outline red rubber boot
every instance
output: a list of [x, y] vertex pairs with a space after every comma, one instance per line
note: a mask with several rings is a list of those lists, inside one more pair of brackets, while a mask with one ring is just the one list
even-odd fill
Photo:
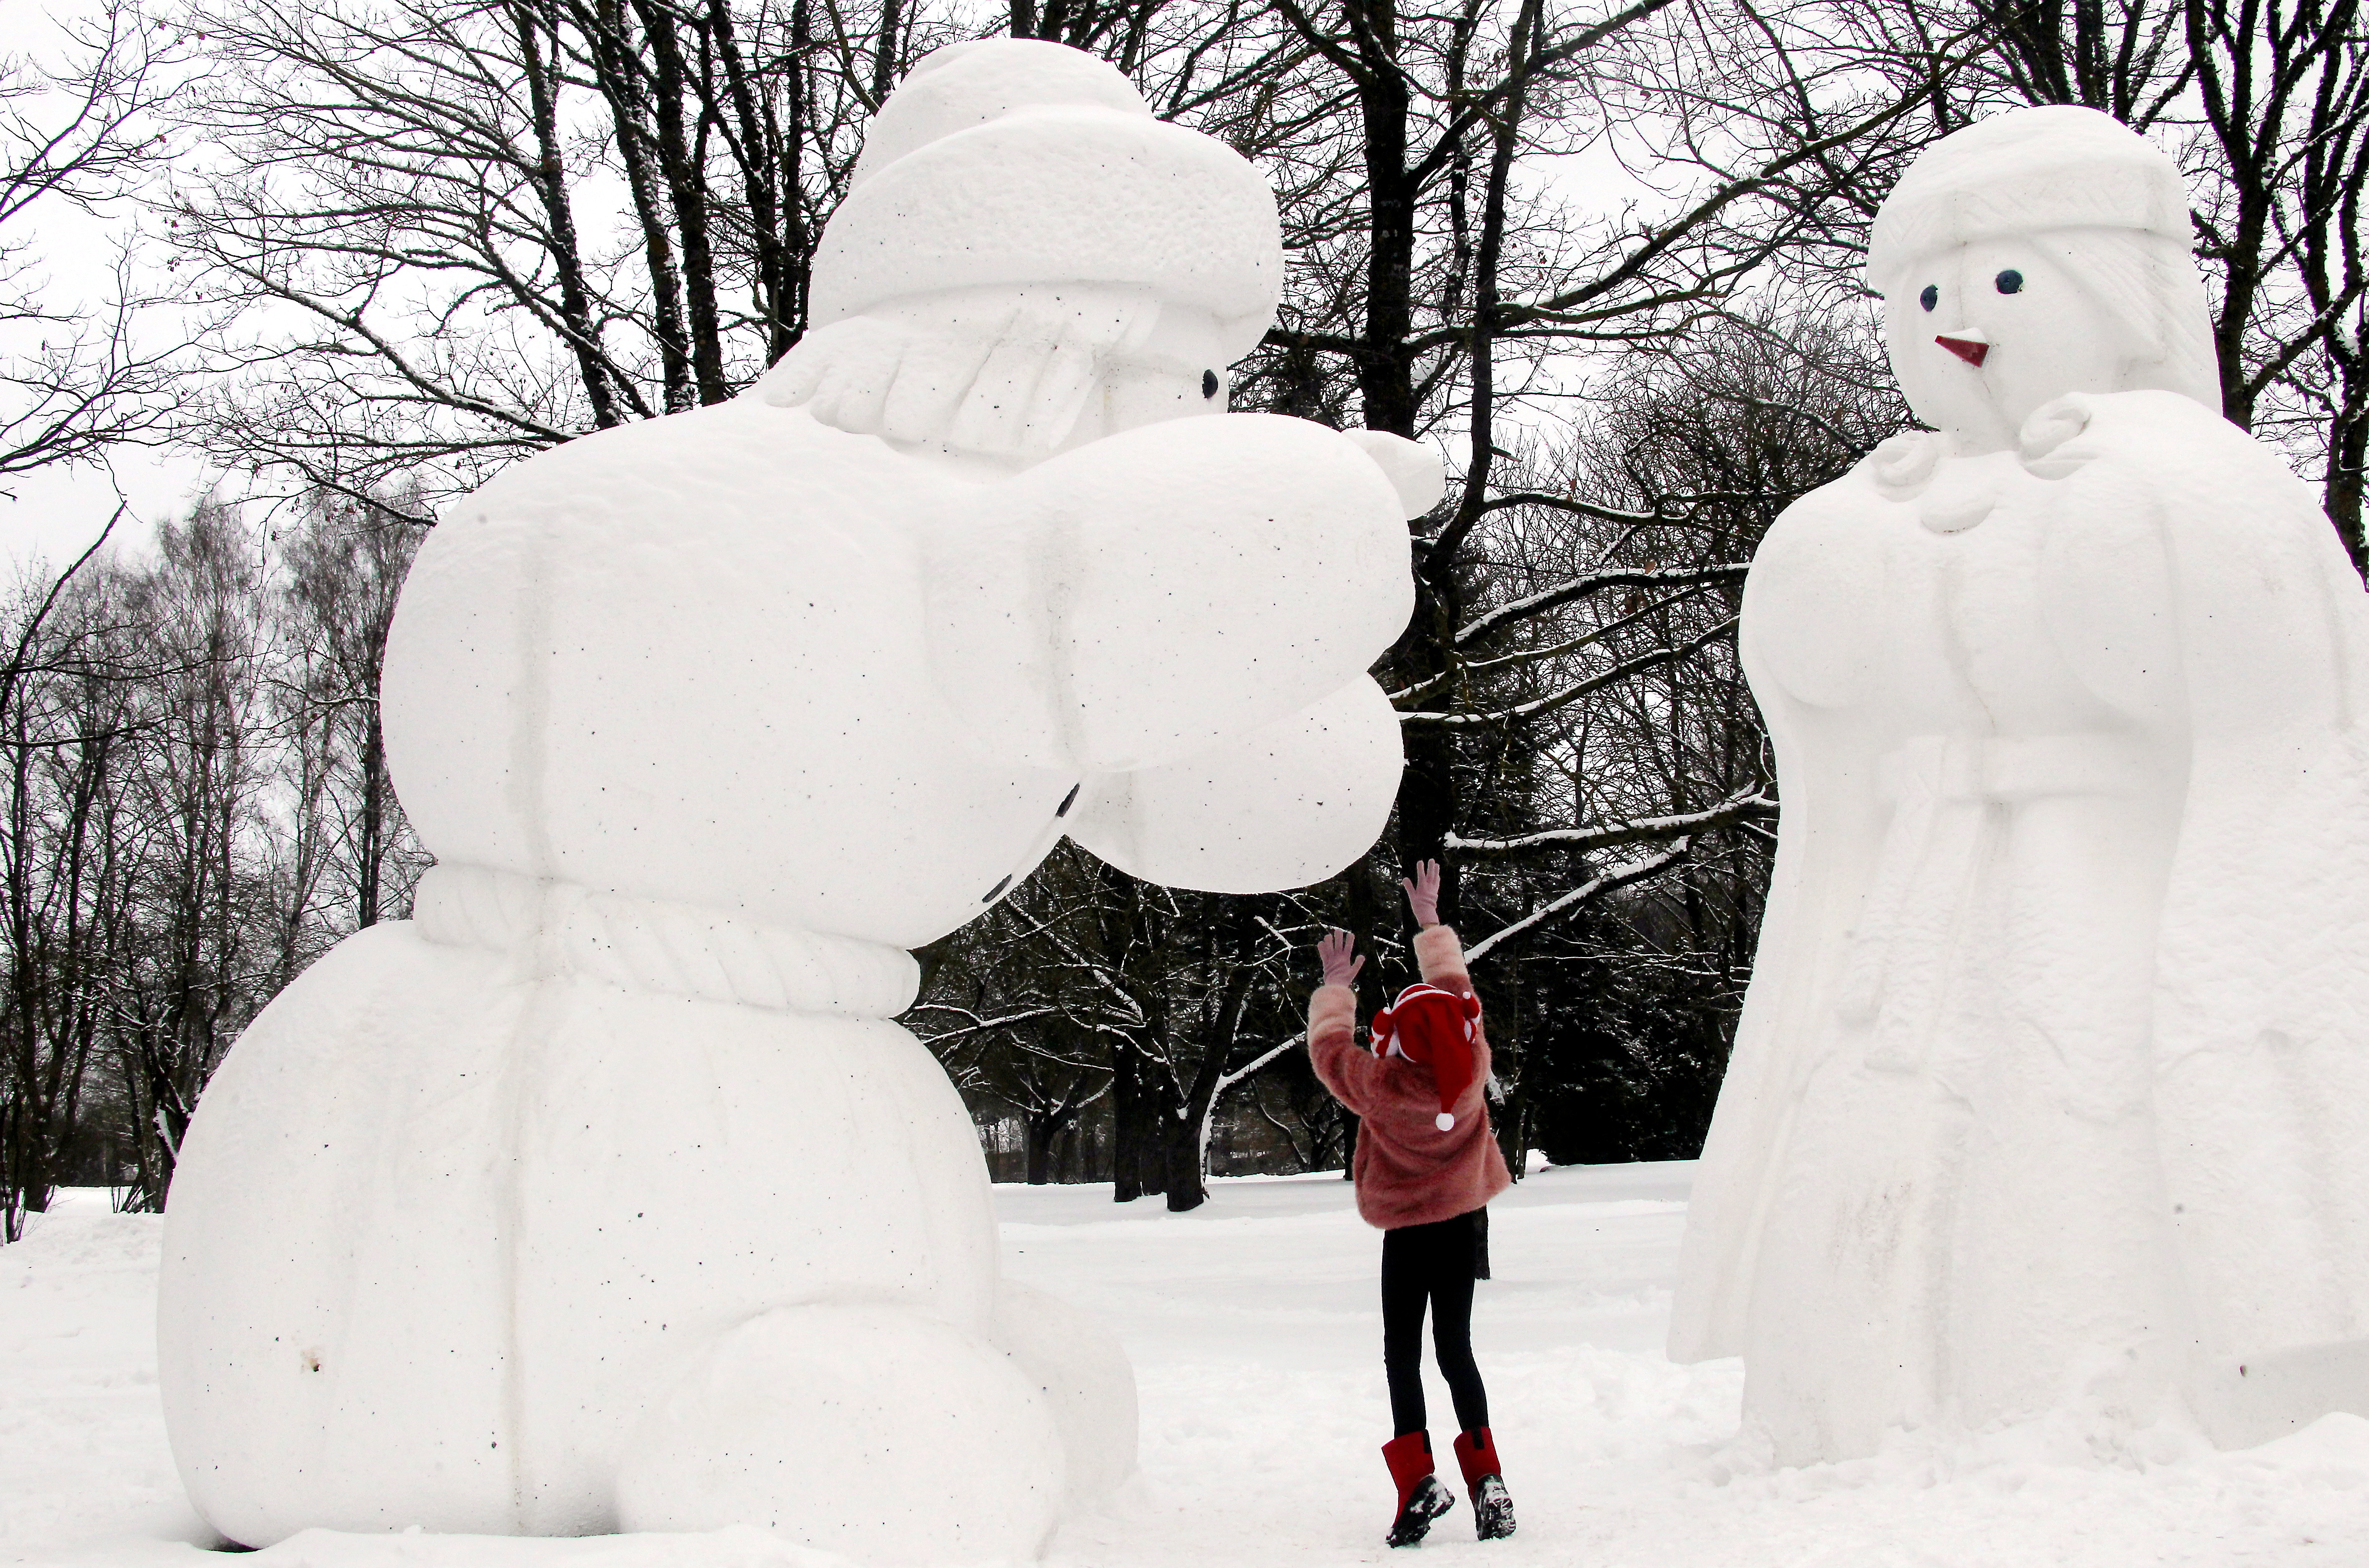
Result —
[[1453, 1446], [1474, 1507], [1476, 1536], [1482, 1540], [1504, 1539], [1515, 1533], [1516, 1522], [1490, 1428], [1484, 1426], [1459, 1435]]
[[1392, 1548], [1415, 1545], [1423, 1539], [1434, 1519], [1452, 1508], [1455, 1499], [1436, 1479], [1434, 1460], [1427, 1431], [1403, 1434], [1383, 1447], [1382, 1452], [1399, 1493], [1399, 1510], [1386, 1539]]

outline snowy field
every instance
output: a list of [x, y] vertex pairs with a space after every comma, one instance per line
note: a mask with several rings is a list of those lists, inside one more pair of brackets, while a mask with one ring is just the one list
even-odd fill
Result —
[[[1105, 1187], [998, 1189], [1009, 1271], [1102, 1313], [1127, 1342], [1141, 1379], [1144, 1483], [1123, 1510], [1071, 1528], [1054, 1543], [1055, 1568], [1166, 1568], [1207, 1564], [1317, 1568], [1389, 1559], [1563, 1568], [2075, 1568], [2154, 1564], [2369, 1565], [2369, 1422], [2338, 1416], [2268, 1448], [2224, 1456], [2169, 1430], [2106, 1452], [2046, 1422], [1943, 1443], [1906, 1436], [1875, 1459], [1802, 1470], [1771, 1470], [1734, 1437], [1742, 1372], [1734, 1362], [1675, 1368], [1660, 1352], [1690, 1166], [1642, 1165], [1542, 1172], [1494, 1206], [1494, 1280], [1482, 1286], [1474, 1329], [1521, 1529], [1513, 1540], [1481, 1547], [1459, 1504], [1416, 1554], [1380, 1546], [1392, 1496], [1376, 1448], [1390, 1435], [1379, 1367], [1375, 1235], [1355, 1219], [1346, 1185], [1335, 1179], [1229, 1180], [1200, 1213], [1170, 1217], [1153, 1199], [1116, 1209]], [[158, 1221], [108, 1214], [102, 1195], [74, 1194], [0, 1259], [0, 1562], [121, 1567], [201, 1560], [213, 1539], [180, 1498], [156, 1405], [151, 1321]], [[274, 1568], [370, 1568], [373, 1565], [823, 1568], [833, 1560], [729, 1531], [721, 1537], [537, 1542], [306, 1535], [253, 1559]], [[1448, 1401], [1435, 1379], [1436, 1442], [1445, 1457]]]

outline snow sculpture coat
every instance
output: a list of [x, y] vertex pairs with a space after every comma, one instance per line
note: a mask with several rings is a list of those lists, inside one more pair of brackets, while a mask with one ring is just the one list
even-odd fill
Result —
[[[1800, 503], [1771, 530], [1746, 590], [1742, 655], [1775, 744], [1786, 815], [1759, 958], [1699, 1179], [1671, 1343], [1680, 1359], [1744, 1352], [1771, 1409], [1823, 1413], [1779, 1435], [1796, 1458], [1867, 1449], [1885, 1425], [2009, 1415], [2067, 1391], [2086, 1339], [2130, 1353], [2089, 1395], [2155, 1412], [2175, 1389], [2222, 1442], [2261, 1441], [2329, 1409], [2369, 1410], [2369, 601], [2322, 512], [2274, 454], [2184, 396], [2135, 391], [2077, 399], [2081, 433], [2025, 473], [2003, 453], [1999, 512], [1959, 537], [1920, 529], [1862, 470]], [[1988, 624], [2069, 661], [2091, 729], [2069, 732], [2061, 711], [2020, 734], [2012, 704], [2063, 671], [2000, 680], [2005, 704], [1976, 724], [1882, 716], [1930, 639], [1904, 626], [1985, 615], [1976, 587], [2031, 574], [2031, 623]], [[1848, 1409], [1784, 1396], [1787, 1333], [1807, 1337], [1836, 1298], [1790, 1322], [1772, 1299], [1835, 1238], [1899, 1269], [1821, 1331], [1867, 1345]], [[2084, 1267], [2118, 1277], [2063, 1296], [2095, 1309], [2092, 1322], [2029, 1321], [2032, 1251], [2057, 1251], [2046, 1186], [2070, 1190], [2066, 1224], [2098, 1228]], [[1878, 1153], [1837, 1146], [1822, 1110], [1848, 1092]], [[2024, 941], [2046, 912], [2131, 873], [2050, 942]], [[1851, 1179], [1861, 1183], [1846, 1219], [1810, 1219]], [[2102, 946], [2117, 921], [2134, 975], [2125, 987]], [[1997, 1365], [2034, 1353], [2046, 1364], [2029, 1380], [1997, 1376]], [[1936, 605], [1934, 572], [1955, 573], [1957, 606]], [[2099, 1010], [2029, 1013], [2089, 992]], [[1843, 614], [1869, 629], [1857, 640], [1828, 637]], [[2031, 1185], [1981, 1172], [2021, 1164]], [[2117, 818], [2145, 842], [2112, 845]], [[2086, 809], [2061, 832], [2043, 815]]]
[[[1382, 1230], [1431, 1223], [1479, 1209], [1511, 1185], [1511, 1177], [1489, 1123], [1485, 1095], [1491, 1059], [1484, 1026], [1474, 1030], [1474, 1074], [1453, 1106], [1454, 1127], [1439, 1129], [1440, 1094], [1430, 1069], [1401, 1057], [1379, 1057], [1355, 1044], [1356, 991], [1346, 985], [1320, 986], [1310, 999], [1308, 1039], [1311, 1066], [1330, 1092], [1361, 1119], [1353, 1172], [1360, 1217]], [[1436, 924], [1419, 933], [1413, 944], [1424, 980], [1462, 998], [1474, 994], [1454, 930]]]
[[2153, 1421], [2193, 1417], [2224, 1446], [2264, 1440], [2334, 1409], [2369, 1413], [2369, 601], [2324, 515], [2275, 454], [2218, 417], [2219, 380], [2181, 173], [2164, 151], [2098, 111], [2051, 105], [1997, 115], [1935, 143], [1901, 178], [1872, 225], [1868, 270], [1894, 374], [1928, 431], [1905, 433], [1778, 519], [1746, 581], [1739, 649], [1775, 748], [1784, 813], [1756, 971], [1695, 1186], [1672, 1322], [1673, 1356], [1744, 1355], [1746, 1410], [1790, 1463], [1869, 1452], [1890, 1428], [2066, 1414], [2104, 1442]]

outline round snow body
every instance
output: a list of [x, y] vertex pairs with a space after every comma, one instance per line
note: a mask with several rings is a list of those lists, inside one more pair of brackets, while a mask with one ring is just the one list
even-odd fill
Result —
[[620, 1519], [627, 1531], [696, 1531], [747, 1523], [825, 1551], [859, 1551], [868, 1564], [1033, 1560], [1055, 1524], [1064, 1494], [1061, 1438], [1050, 1405], [1004, 1353], [941, 1321], [888, 1304], [782, 1308], [750, 1320], [723, 1336], [677, 1383], [628, 1443], [619, 1481]]

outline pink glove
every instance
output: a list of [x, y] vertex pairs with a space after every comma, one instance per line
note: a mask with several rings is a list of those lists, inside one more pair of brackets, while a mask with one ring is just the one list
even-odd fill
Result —
[[1318, 953], [1322, 968], [1323, 985], [1351, 986], [1365, 962], [1362, 956], [1352, 957], [1356, 939], [1350, 933], [1336, 928], [1330, 931], [1318, 944]]
[[1421, 928], [1428, 929], [1438, 924], [1437, 903], [1442, 868], [1436, 861], [1424, 861], [1416, 864], [1413, 879], [1402, 879], [1402, 885], [1406, 893], [1412, 911]]

